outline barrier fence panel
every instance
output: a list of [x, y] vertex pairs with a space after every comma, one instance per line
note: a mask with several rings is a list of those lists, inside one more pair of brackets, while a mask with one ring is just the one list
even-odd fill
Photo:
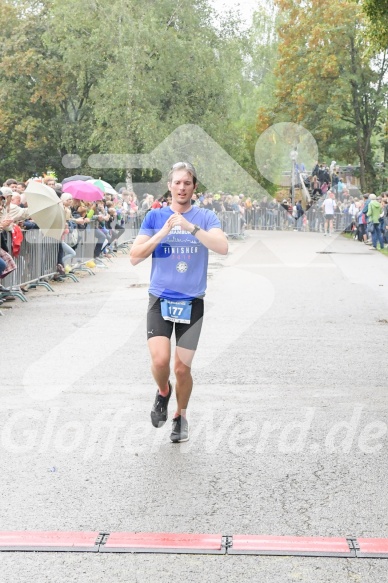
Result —
[[286, 230], [295, 227], [296, 220], [283, 209], [268, 209], [259, 207], [250, 209], [246, 214], [246, 219], [247, 227], [256, 230]]
[[[319, 209], [312, 208], [306, 211], [306, 217], [308, 222], [308, 226], [307, 230], [311, 232], [324, 232], [325, 218], [324, 213]], [[351, 225], [354, 221], [353, 217], [347, 213], [335, 213], [333, 220], [333, 228], [335, 232], [342, 232], [350, 229]]]
[[124, 230], [117, 241], [118, 245], [134, 240], [138, 234], [142, 223], [144, 218], [147, 213], [146, 211], [140, 211], [131, 215], [127, 216], [126, 221], [124, 225]]
[[36, 229], [25, 231], [19, 254], [17, 258], [12, 256], [12, 243], [11, 234], [7, 232], [8, 240], [7, 245], [11, 255], [16, 263], [17, 268], [11, 273], [3, 279], [2, 283], [7, 287], [11, 286], [14, 287], [24, 284], [37, 281], [42, 277], [55, 274], [57, 270], [57, 263], [59, 242], [53, 239], [44, 236], [40, 230]]
[[[238, 237], [243, 235], [245, 225], [248, 229], [265, 230], [290, 230], [295, 229], [313, 232], [323, 232], [325, 220], [322, 210], [318, 208], [310, 208], [298, 221], [285, 211], [276, 209], [253, 208], [246, 210], [245, 219], [239, 211], [224, 211], [217, 214], [224, 232], [228, 235]], [[49, 237], [45, 237], [39, 229], [31, 229], [23, 233], [23, 239], [18, 257], [13, 258], [18, 268], [2, 280], [3, 285], [7, 287], [14, 287], [38, 281], [42, 278], [46, 278], [57, 274], [58, 253], [60, 242]], [[95, 234], [96, 221], [92, 221], [86, 229], [79, 229], [77, 246], [75, 248], [76, 254], [75, 263], [84, 263], [93, 258], [97, 240]], [[142, 211], [128, 217], [123, 232], [117, 240], [118, 245], [134, 240], [138, 233], [146, 212]], [[347, 213], [334, 213], [333, 227], [336, 232], [350, 231], [354, 218]], [[7, 245], [12, 257], [12, 244], [11, 233], [7, 233]]]
[[243, 217], [241, 213], [236, 211], [224, 211], [217, 213], [217, 215], [220, 221], [222, 230], [229, 236], [241, 236], [243, 233], [244, 221]]
[[56, 240], [49, 237], [42, 237], [39, 244], [41, 248], [41, 276], [47, 276], [55, 274], [57, 271], [58, 257], [58, 253], [60, 242]]
[[96, 246], [95, 229], [96, 221], [91, 221], [91, 222], [86, 229], [79, 230], [78, 244], [75, 248], [76, 255], [75, 260], [76, 263], [83, 263], [88, 261], [94, 258], [94, 251]]

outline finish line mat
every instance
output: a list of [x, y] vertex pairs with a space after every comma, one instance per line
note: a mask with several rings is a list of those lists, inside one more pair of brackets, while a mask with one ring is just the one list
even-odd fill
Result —
[[0, 531], [0, 552], [24, 552], [28, 551], [39, 552], [83, 552], [106, 553], [157, 553], [190, 554], [266, 555], [289, 556], [353, 558], [371, 558], [388, 559], [388, 538], [326, 537], [304, 537], [252, 535], [239, 535], [172, 533], [109, 532], [99, 531], [84, 532], [38, 531]]

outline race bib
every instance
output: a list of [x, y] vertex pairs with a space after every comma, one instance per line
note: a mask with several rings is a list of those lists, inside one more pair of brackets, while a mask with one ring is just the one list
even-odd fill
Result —
[[192, 304], [191, 300], [168, 300], [163, 298], [160, 300], [161, 310], [161, 314], [164, 320], [173, 322], [178, 323], [190, 324], [191, 320], [191, 316]]

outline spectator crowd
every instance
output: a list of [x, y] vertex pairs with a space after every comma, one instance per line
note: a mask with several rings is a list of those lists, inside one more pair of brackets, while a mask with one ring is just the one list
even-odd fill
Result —
[[[352, 233], [355, 239], [376, 249], [378, 245], [382, 248], [388, 243], [388, 192], [377, 196], [373, 193], [362, 195], [352, 184], [352, 170], [349, 166], [344, 179], [339, 176], [338, 168], [334, 162], [329, 166], [316, 163], [310, 176], [300, 172], [310, 196], [308, 202], [299, 195], [293, 202], [293, 194], [300, 190], [290, 188], [290, 196], [281, 200], [267, 196], [258, 198], [221, 192], [216, 193], [206, 192], [193, 195], [192, 204], [220, 213], [233, 213], [237, 218], [239, 235], [246, 229], [271, 229], [321, 232], [330, 236], [334, 229]], [[94, 248], [93, 266], [104, 258], [111, 258], [117, 251], [118, 240], [126, 226], [138, 227], [145, 213], [171, 204], [171, 197], [169, 193], [157, 198], [150, 194], [145, 194], [139, 199], [135, 193], [124, 188], [115, 194], [105, 193], [102, 200], [95, 202], [80, 201], [62, 190], [62, 185], [52, 176], [36, 179], [54, 190], [64, 211], [66, 222], [61, 241], [58, 246], [57, 271], [54, 278], [59, 279], [77, 267], [76, 253], [81, 231], [88, 229], [93, 229], [95, 239]], [[25, 192], [27, 184], [11, 178], [5, 181], [0, 191], [0, 231], [1, 237], [0, 260], [0, 280], [16, 269], [15, 261], [25, 232], [31, 229], [39, 229], [39, 225], [30, 216]], [[6, 293], [11, 290], [0, 285], [0, 303], [15, 299]], [[10, 238], [5, 235], [11, 234], [11, 250], [9, 246]]]

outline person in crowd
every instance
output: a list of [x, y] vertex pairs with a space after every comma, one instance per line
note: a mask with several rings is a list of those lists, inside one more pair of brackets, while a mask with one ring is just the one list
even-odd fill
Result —
[[162, 208], [163, 204], [162, 206], [163, 200], [163, 196], [159, 198], [161, 199], [156, 199], [153, 203], [151, 207], [153, 209], [158, 209]]
[[319, 180], [317, 176], [315, 174], [312, 179], [312, 192], [311, 197], [312, 195], [313, 200], [317, 200], [322, 194], [322, 190], [321, 189]]
[[224, 211], [225, 209], [223, 203], [221, 199], [221, 195], [217, 193], [213, 196], [213, 208], [214, 212], [219, 213]]
[[12, 218], [14, 223], [22, 222], [30, 218], [30, 212], [28, 208], [23, 208], [20, 206], [21, 202], [21, 196], [16, 190], [12, 191], [8, 189], [7, 191], [8, 197], [11, 193], [11, 199], [8, 206], [8, 215]]
[[107, 229], [110, 236], [109, 246], [112, 251], [117, 252], [117, 241], [123, 233], [124, 229], [117, 220], [117, 214], [115, 208], [111, 205], [108, 209], [108, 218], [105, 223]]
[[363, 199], [358, 202], [357, 207], [357, 212], [356, 216], [357, 228], [357, 232], [358, 240], [364, 242], [365, 244], [369, 244], [368, 240], [367, 225], [367, 217], [366, 219], [367, 205], [366, 207], [366, 211], [364, 214], [364, 206], [367, 201], [369, 196], [368, 194], [364, 194]]
[[344, 198], [344, 193], [345, 187], [343, 183], [341, 178], [338, 178], [338, 180], [336, 186], [336, 190], [338, 198], [342, 201]]
[[322, 163], [321, 165], [320, 163], [317, 175], [320, 185], [322, 185], [324, 181], [324, 177], [325, 171]]
[[232, 207], [235, 212], [239, 213], [240, 221], [240, 232], [243, 232], [245, 227], [246, 222], [245, 221], [245, 207], [243, 199], [243, 198], [240, 197], [245, 195], [235, 195], [232, 199]]
[[143, 201], [141, 205], [141, 210], [146, 212], [150, 210], [154, 201], [154, 196], [150, 194], [145, 194], [144, 197]]
[[5, 187], [10, 188], [13, 192], [17, 192], [18, 188], [17, 189], [18, 181], [12, 178], [7, 180], [6, 181], [3, 185]]
[[351, 221], [355, 222], [357, 211], [357, 207], [356, 202], [352, 197], [349, 201], [348, 213], [350, 218], [351, 218]]
[[[129, 199], [131, 204], [131, 208], [135, 209], [137, 213], [137, 211], [139, 207], [139, 203], [138, 198], [135, 192], [134, 191], [130, 191], [129, 194]], [[136, 206], [136, 210], [135, 208]]]
[[334, 198], [331, 192], [326, 198], [323, 203], [324, 212], [325, 216], [324, 233], [325, 237], [327, 234], [331, 236], [333, 232], [333, 224], [336, 205]]
[[198, 196], [197, 193], [193, 193], [193, 194], [191, 198], [191, 205], [199, 207], [200, 205], [201, 204]]
[[[128, 208], [129, 216], [132, 216], [136, 214], [138, 210], [139, 206], [139, 204], [136, 196], [134, 192], [130, 192], [128, 198]], [[151, 202], [155, 199], [152, 196], [152, 201], [150, 199], [151, 208], [153, 203]]]
[[343, 200], [338, 192], [338, 188], [339, 178], [335, 171], [334, 170], [331, 176], [331, 187], [336, 196], [338, 196], [339, 200]]
[[122, 200], [118, 199], [115, 204], [116, 216], [117, 220], [117, 224], [119, 224], [122, 229], [124, 229], [125, 221], [125, 213], [123, 208], [123, 204]]
[[368, 209], [371, 201], [369, 192], [363, 195], [364, 202], [363, 200], [363, 205], [362, 212], [364, 216], [363, 221], [365, 225], [365, 237], [364, 241], [367, 245], [371, 245], [373, 241], [369, 240], [369, 235], [371, 235], [371, 227], [369, 224]]
[[[1, 189], [0, 194], [0, 272], [0, 281], [16, 269], [16, 265], [9, 252], [7, 241], [5, 236], [6, 232], [10, 232], [14, 223], [12, 218], [8, 215], [6, 210], [3, 213], [3, 207], [6, 209], [6, 198]], [[7, 292], [10, 292], [10, 288], [5, 287], [0, 284], [0, 290], [1, 304], [6, 301], [14, 301], [15, 297], [12, 295], [7, 295]]]
[[296, 204], [296, 220], [297, 230], [301, 232], [303, 225], [303, 219], [304, 211], [302, 205], [302, 201], [298, 200]]
[[122, 205], [123, 211], [126, 215], [129, 214], [129, 191], [122, 189], [121, 191], [122, 201]]
[[253, 219], [252, 204], [252, 199], [248, 196], [245, 201], [245, 219], [247, 228], [252, 228]]
[[20, 195], [24, 195], [23, 194], [26, 188], [26, 186], [24, 182], [18, 182], [16, 186], [16, 192], [20, 194]]
[[330, 187], [331, 183], [331, 180], [329, 167], [326, 165], [325, 165], [323, 173], [323, 182], [326, 182]]
[[62, 275], [71, 270], [71, 266], [72, 260], [76, 255], [74, 248], [75, 245], [71, 245], [64, 240], [67, 236], [69, 241], [75, 242], [75, 240], [68, 236], [74, 232], [77, 237], [76, 242], [78, 242], [78, 236], [77, 227], [75, 224], [71, 225], [72, 220], [71, 205], [73, 198], [69, 193], [63, 193], [61, 197], [61, 204], [65, 214], [66, 223], [62, 238], [61, 245], [59, 246], [57, 268], [58, 273]]
[[44, 184], [54, 189], [55, 189], [56, 185], [56, 179], [51, 176], [46, 176], [44, 179]]
[[209, 192], [204, 198], [200, 206], [203, 208], [210, 210], [214, 210], [212, 195]]
[[388, 201], [386, 197], [382, 197], [382, 201], [383, 215], [383, 226], [382, 230], [384, 238], [384, 242], [388, 245]]
[[380, 220], [383, 216], [383, 211], [382, 207], [375, 194], [373, 193], [369, 195], [369, 203], [367, 213], [368, 218], [369, 216], [369, 223], [371, 226], [372, 239], [372, 243], [373, 249], [377, 249], [377, 243], [379, 243], [381, 249], [384, 249], [384, 241], [383, 234], [381, 228]]
[[225, 196], [224, 203], [224, 208], [226, 212], [230, 212], [236, 209], [233, 208], [233, 196], [229, 194]]
[[345, 170], [345, 173], [346, 185], [348, 189], [352, 186], [353, 170], [353, 168], [351, 164], [348, 164]]

